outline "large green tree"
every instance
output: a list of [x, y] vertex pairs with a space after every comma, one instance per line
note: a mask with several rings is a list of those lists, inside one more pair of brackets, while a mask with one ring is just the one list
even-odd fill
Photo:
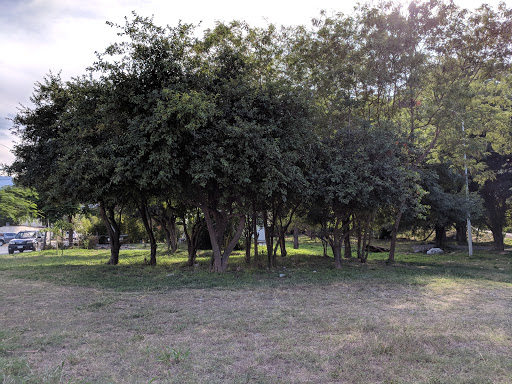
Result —
[[8, 221], [12, 223], [21, 222], [25, 220], [36, 218], [41, 215], [37, 205], [38, 195], [34, 190], [30, 189], [13, 186], [7, 186], [0, 189], [0, 218], [4, 221]]

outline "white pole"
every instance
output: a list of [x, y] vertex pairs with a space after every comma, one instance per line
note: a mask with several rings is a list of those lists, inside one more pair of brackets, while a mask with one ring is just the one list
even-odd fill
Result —
[[[468, 171], [467, 166], [466, 149], [464, 152], [465, 171], [466, 189], [467, 215], [467, 221], [468, 243], [468, 252], [469, 256], [473, 255], [472, 239], [471, 224], [470, 216], [469, 201], [469, 190]], [[466, 145], [466, 141], [464, 131], [464, 123], [462, 120], [462, 130], [464, 138], [464, 148]]]

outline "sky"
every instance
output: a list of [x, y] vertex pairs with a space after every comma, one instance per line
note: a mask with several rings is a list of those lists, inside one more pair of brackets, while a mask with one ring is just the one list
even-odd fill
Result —
[[[319, 16], [320, 11], [351, 13], [357, 1], [331, 0], [298, 1], [294, 0], [263, 0], [251, 1], [229, 0], [198, 0], [192, 1], [178, 0], [0, 0], [0, 163], [10, 164], [15, 157], [10, 153], [17, 139], [10, 133], [11, 121], [20, 106], [31, 107], [30, 99], [35, 83], [42, 80], [49, 72], [58, 73], [66, 80], [85, 73], [85, 69], [95, 61], [95, 51], [101, 52], [111, 43], [118, 41], [115, 29], [106, 24], [106, 20], [123, 25], [125, 16], [131, 17], [132, 10], [141, 16], [152, 17], [157, 25], [176, 25], [180, 21], [187, 23], [200, 24], [199, 31], [211, 27], [218, 21], [244, 20], [253, 26], [265, 26], [271, 23], [278, 25], [311, 25], [311, 19]], [[485, 0], [455, 0], [460, 6], [471, 9], [478, 7]], [[486, 0], [489, 4], [496, 5], [498, 0]], [[506, 0], [510, 8], [512, 0]]]

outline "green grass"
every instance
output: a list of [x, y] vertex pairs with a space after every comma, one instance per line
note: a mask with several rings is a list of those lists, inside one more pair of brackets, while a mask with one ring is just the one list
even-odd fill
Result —
[[227, 274], [214, 274], [210, 272], [210, 251], [200, 251], [196, 267], [186, 267], [187, 254], [182, 250], [171, 256], [161, 249], [157, 251], [157, 267], [145, 266], [144, 259], [149, 257], [149, 249], [121, 250], [119, 266], [105, 265], [109, 257], [109, 250], [66, 250], [63, 257], [53, 251], [35, 252], [0, 256], [0, 271], [7, 271], [13, 277], [51, 282], [55, 284], [111, 289], [119, 291], [159, 290], [189, 288], [234, 288], [258, 286], [289, 286], [305, 284], [328, 284], [340, 279], [359, 280], [375, 280], [379, 282], [417, 284], [427, 284], [429, 279], [441, 276], [464, 279], [481, 279], [512, 284], [512, 268], [510, 254], [476, 251], [471, 258], [462, 250], [440, 255], [430, 255], [409, 252], [409, 243], [405, 242], [399, 246], [399, 252], [393, 265], [386, 265], [387, 253], [373, 253], [366, 264], [361, 264], [357, 259], [345, 260], [342, 270], [333, 269], [333, 258], [324, 258], [320, 242], [303, 241], [299, 249], [295, 251], [289, 243], [287, 258], [278, 257], [278, 268], [259, 270], [245, 265], [243, 252], [236, 252], [231, 256]]

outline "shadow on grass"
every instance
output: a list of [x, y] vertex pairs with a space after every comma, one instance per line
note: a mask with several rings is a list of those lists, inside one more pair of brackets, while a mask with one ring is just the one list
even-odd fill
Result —
[[223, 274], [210, 273], [210, 252], [206, 251], [199, 254], [197, 267], [186, 267], [186, 253], [182, 251], [172, 256], [167, 255], [163, 250], [158, 252], [158, 264], [155, 268], [145, 265], [144, 259], [150, 255], [148, 250], [121, 251], [119, 266], [105, 265], [109, 257], [109, 251], [101, 250], [86, 251], [80, 250], [70, 250], [61, 257], [50, 251], [26, 254], [22, 257], [0, 256], [0, 271], [5, 271], [4, 276], [50, 282], [55, 284], [127, 291], [146, 291], [217, 288], [232, 289], [248, 287], [281, 287], [342, 282], [355, 282], [367, 284], [400, 284], [419, 285], [428, 284], [432, 279], [441, 278], [481, 280], [503, 283], [512, 283], [511, 255], [480, 251], [470, 258], [461, 251], [442, 255], [433, 255], [401, 253], [397, 255], [397, 263], [386, 265], [387, 254], [381, 253], [371, 254], [367, 264], [362, 264], [355, 258], [344, 260], [342, 270], [335, 270], [332, 257], [323, 257], [323, 250], [320, 244], [310, 243], [297, 250], [289, 249], [289, 256], [282, 258], [278, 256], [278, 267], [273, 269], [256, 269], [245, 265], [243, 252], [236, 252], [230, 259], [228, 271]]

